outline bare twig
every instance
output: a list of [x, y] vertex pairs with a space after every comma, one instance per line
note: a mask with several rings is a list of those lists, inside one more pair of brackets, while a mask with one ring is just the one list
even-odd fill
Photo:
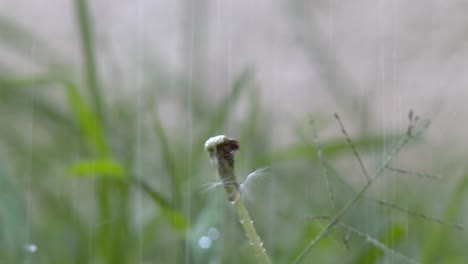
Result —
[[410, 123], [410, 127], [413, 126], [413, 128], [407, 130], [407, 131], [401, 138], [396, 145], [392, 150], [386, 157], [382, 163], [373, 175], [365, 184], [355, 196], [355, 197], [346, 204], [337, 214], [331, 221], [306, 247], [293, 261], [292, 264], [296, 264], [300, 262], [311, 249], [321, 240], [328, 235], [333, 228], [338, 224], [340, 219], [352, 208], [357, 201], [361, 199], [365, 192], [370, 188], [372, 184], [385, 171], [386, 167], [390, 165], [404, 145], [406, 145], [412, 138], [421, 134], [423, 129], [427, 128], [428, 122], [414, 130], [414, 123]]
[[387, 206], [389, 207], [413, 216], [419, 217], [429, 221], [435, 222], [439, 224], [443, 225], [460, 230], [464, 231], [464, 227], [460, 225], [447, 223], [439, 219], [420, 213], [409, 210], [401, 207], [395, 204], [391, 203], [387, 201], [375, 199], [374, 198], [366, 197], [373, 200], [379, 204], [382, 205]]
[[329, 181], [329, 178], [324, 159], [323, 155], [323, 151], [321, 145], [319, 141], [318, 134], [313, 120], [311, 120], [310, 123], [312, 127], [313, 132], [313, 136], [315, 147], [316, 145], [318, 159], [319, 159], [323, 177], [326, 185], [329, 196], [329, 197], [334, 213], [336, 213], [337, 209], [336, 207], [334, 195], [333, 190]]
[[415, 172], [398, 168], [393, 167], [389, 166], [387, 166], [387, 170], [388, 169], [395, 172], [403, 174], [415, 175], [416, 176], [430, 179], [439, 180], [442, 178], [434, 175], [423, 173]]
[[341, 128], [341, 130], [345, 137], [352, 150], [354, 155], [359, 163], [361, 169], [365, 178], [367, 181], [371, 179], [370, 178], [367, 171], [359, 154], [356, 147], [352, 141], [345, 128], [338, 114], [336, 112], [334, 115], [338, 122]]
[[389, 253], [399, 257], [407, 262], [412, 263], [419, 263], [419, 262], [402, 254], [395, 250], [389, 247], [375, 238], [355, 228], [345, 224], [341, 223], [340, 224], [340, 225], [361, 237], [365, 239], [367, 242], [376, 247], [387, 253]]
[[[317, 131], [313, 120], [311, 120], [310, 123], [312, 127], [313, 133], [314, 144], [315, 144], [317, 150], [317, 154], [321, 167], [322, 173], [327, 189], [329, 196], [329, 197], [333, 212], [333, 214], [337, 214], [337, 209], [335, 201], [334, 194], [332, 187], [330, 183], [328, 173], [325, 165], [325, 161], [323, 155], [323, 151], [319, 140]], [[347, 242], [346, 236], [344, 231], [342, 229], [342, 239], [344, 244], [347, 249], [349, 249], [349, 246]]]

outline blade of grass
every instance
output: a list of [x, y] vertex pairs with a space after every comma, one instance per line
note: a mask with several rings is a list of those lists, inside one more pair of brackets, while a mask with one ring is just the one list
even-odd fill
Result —
[[[267, 156], [261, 157], [262, 160], [286, 161], [291, 160], [302, 158], [310, 158], [311, 151], [317, 151], [316, 147], [313, 146], [313, 144], [306, 144], [303, 143], [295, 145], [278, 150]], [[384, 144], [388, 144], [397, 140], [400, 136], [367, 136], [353, 140], [355, 146], [360, 148], [360, 150], [365, 151], [370, 151], [375, 150]], [[349, 145], [345, 142], [340, 139], [333, 139], [323, 142], [322, 140], [322, 150], [328, 157], [333, 158], [337, 157], [337, 156], [349, 151]], [[314, 157], [314, 160], [319, 161], [318, 157]]]
[[[83, 218], [69, 200], [62, 196], [58, 196], [46, 190], [43, 189], [37, 192], [37, 196], [40, 202], [43, 206], [42, 211], [44, 215], [42, 219], [46, 219], [38, 229], [44, 233], [36, 239], [40, 239], [38, 242], [43, 251], [58, 257], [60, 259], [61, 255], [70, 254], [71, 251], [77, 263], [85, 263], [88, 259], [89, 253], [88, 242], [88, 236], [91, 232]], [[70, 241], [76, 241], [70, 245], [69, 251], [65, 252], [55, 252], [57, 244], [51, 243], [54, 242], [61, 244], [66, 243]], [[62, 230], [66, 230], [67, 234], [66, 238], [62, 236], [64, 235]], [[55, 237], [60, 238], [54, 241], [51, 241], [51, 237]]]
[[34, 118], [38, 118], [42, 121], [49, 121], [61, 130], [65, 130], [70, 134], [76, 134], [77, 129], [67, 114], [56, 105], [52, 104], [47, 98], [41, 96], [40, 92], [32, 92], [34, 91], [26, 88], [37, 87], [49, 87], [59, 83], [61, 81], [48, 75], [40, 75], [36, 76], [17, 78], [6, 78], [0, 77], [0, 106], [5, 107], [4, 111], [14, 111], [18, 113], [21, 112], [28, 111], [28, 116], [31, 108], [31, 102], [34, 102]]
[[[47, 43], [45, 42], [38, 36], [18, 24], [13, 22], [4, 16], [0, 15], [0, 44], [2, 44], [23, 57], [26, 58], [34, 63], [38, 62], [45, 65], [56, 64], [64, 65], [61, 59], [63, 56], [56, 51], [51, 49]], [[33, 59], [33, 60], [30, 59], [33, 51]], [[34, 50], [30, 49], [34, 46]]]
[[[208, 134], [209, 135], [213, 135], [220, 134], [220, 130], [224, 128], [229, 121], [230, 120], [229, 115], [231, 115], [234, 107], [238, 102], [242, 94], [248, 86], [249, 81], [253, 78], [253, 70], [247, 67], [239, 76], [234, 82], [230, 93], [224, 97], [222, 101], [218, 105], [212, 112], [212, 115], [209, 119], [209, 123], [205, 125], [206, 129], [204, 129], [199, 138], [195, 141], [198, 145], [202, 146]], [[191, 156], [193, 160], [192, 163], [192, 167], [193, 171], [197, 171], [201, 163], [200, 160], [203, 156], [202, 153], [203, 149], [198, 147], [194, 147], [193, 151]]]
[[168, 221], [171, 226], [173, 226], [175, 230], [185, 230], [188, 226], [188, 221], [185, 215], [180, 211], [164, 197], [159, 193], [152, 188], [146, 181], [140, 180], [135, 177], [130, 177], [135, 186], [141, 187], [141, 191], [142, 190], [161, 208], [163, 214]]
[[241, 95], [247, 86], [249, 82], [253, 77], [253, 70], [247, 67], [234, 82], [231, 92], [222, 100], [217, 109], [213, 111], [213, 115], [211, 119], [210, 118], [210, 123], [207, 127], [204, 137], [207, 135], [211, 135], [218, 134], [219, 130], [224, 127], [229, 120], [229, 116], [232, 112], [235, 105], [239, 100]]
[[26, 205], [22, 193], [11, 177], [0, 167], [0, 231], [2, 235], [0, 237], [0, 244], [2, 248], [0, 252], [7, 251], [8, 258], [2, 259], [2, 261], [11, 261], [11, 263], [20, 263], [23, 255], [23, 248], [26, 243], [27, 245], [27, 224], [28, 218]]
[[79, 123], [83, 136], [87, 141], [90, 145], [91, 149], [95, 150], [99, 156], [104, 158], [108, 156], [109, 153], [106, 139], [105, 138], [102, 127], [100, 122], [95, 114], [80, 95], [76, 86], [71, 83], [66, 83], [68, 101], [77, 121]]
[[87, 86], [92, 97], [94, 110], [95, 111], [100, 122], [105, 123], [104, 107], [102, 99], [96, 64], [96, 58], [94, 44], [92, 22], [88, 6], [87, 0], [75, 0], [75, 7], [81, 42], [82, 52], [84, 59], [84, 71], [86, 75]]
[[76, 163], [69, 167], [68, 171], [71, 175], [83, 177], [104, 177], [108, 179], [112, 179], [121, 180], [127, 177], [127, 173], [126, 173], [124, 168], [117, 162], [113, 160], [109, 159], [94, 159], [96, 160], [81, 161]]
[[[446, 241], [450, 230], [446, 228], [438, 227], [431, 232], [427, 241], [422, 250], [422, 263], [438, 263], [440, 259]], [[464, 174], [456, 185], [456, 187], [449, 200], [445, 205], [444, 214], [443, 218], [444, 222], [453, 223], [462, 210], [463, 203], [466, 201], [466, 194], [468, 190], [468, 174]]]
[[164, 165], [166, 169], [169, 174], [171, 181], [172, 192], [175, 204], [179, 205], [182, 198], [181, 193], [181, 177], [178, 165], [175, 156], [172, 154], [168, 137], [164, 128], [161, 122], [158, 118], [155, 118], [154, 127], [155, 133], [157, 137], [159, 142]]

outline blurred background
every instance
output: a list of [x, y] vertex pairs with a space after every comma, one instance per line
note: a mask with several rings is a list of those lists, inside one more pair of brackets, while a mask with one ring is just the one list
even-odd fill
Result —
[[[239, 140], [241, 147], [236, 156], [236, 170], [240, 181], [257, 168], [269, 168], [248, 187], [246, 204], [273, 263], [291, 263], [328, 223], [315, 217], [332, 215], [350, 201], [365, 183], [359, 164], [333, 115], [338, 112], [370, 175], [383, 163], [409, 125], [408, 114], [410, 109], [432, 125], [395, 155], [390, 167], [373, 185], [341, 221], [354, 229], [338, 227], [306, 255], [302, 263], [435, 263], [468, 263], [468, 235], [454, 224], [466, 227], [468, 216], [468, 178], [464, 121], [468, 116], [465, 100], [468, 96], [463, 68], [468, 67], [466, 41], [468, 37], [468, 4], [463, 1], [309, 1], [301, 0], [279, 1], [163, 1], [9, 0], [0, 2], [0, 222], [0, 263], [256, 263], [255, 256], [222, 188], [216, 187], [217, 174], [202, 146], [207, 138], [222, 133]], [[372, 239], [380, 241], [386, 247], [379, 247]], [[324, 162], [318, 159], [321, 148]]]

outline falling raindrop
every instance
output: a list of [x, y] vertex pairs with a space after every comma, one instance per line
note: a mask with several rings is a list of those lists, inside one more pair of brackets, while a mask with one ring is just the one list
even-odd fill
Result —
[[207, 249], [211, 247], [212, 243], [212, 241], [209, 237], [205, 236], [203, 236], [199, 239], [198, 243], [199, 247], [203, 249]]

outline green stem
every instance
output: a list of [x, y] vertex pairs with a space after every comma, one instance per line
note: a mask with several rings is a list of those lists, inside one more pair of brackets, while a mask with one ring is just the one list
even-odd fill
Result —
[[271, 262], [268, 256], [264, 247], [263, 248], [263, 243], [257, 233], [253, 224], [253, 220], [251, 220], [250, 216], [244, 204], [243, 200], [239, 197], [234, 203], [240, 222], [243, 227], [249, 241], [250, 245], [255, 249], [256, 255], [259, 259], [261, 263], [265, 263], [269, 264]]
[[104, 123], [104, 110], [103, 106], [102, 99], [98, 77], [96, 63], [96, 57], [94, 47], [94, 42], [90, 16], [89, 13], [89, 9], [86, 0], [75, 0], [75, 4], [76, 8], [81, 40], [82, 50], [84, 57], [84, 69], [86, 76], [87, 81], [87, 85], [93, 98], [94, 102], [94, 107], [100, 121]]
[[257, 233], [253, 224], [253, 220], [251, 219], [242, 199], [239, 186], [234, 171], [234, 154], [239, 148], [239, 143], [234, 139], [229, 138], [225, 136], [216, 136], [207, 140], [205, 144], [205, 150], [209, 152], [210, 156], [216, 165], [218, 170], [219, 177], [222, 182], [231, 204], [234, 204], [241, 224], [243, 227], [251, 246], [253, 247], [260, 262], [261, 263], [270, 264], [271, 262], [268, 256], [261, 240]]

